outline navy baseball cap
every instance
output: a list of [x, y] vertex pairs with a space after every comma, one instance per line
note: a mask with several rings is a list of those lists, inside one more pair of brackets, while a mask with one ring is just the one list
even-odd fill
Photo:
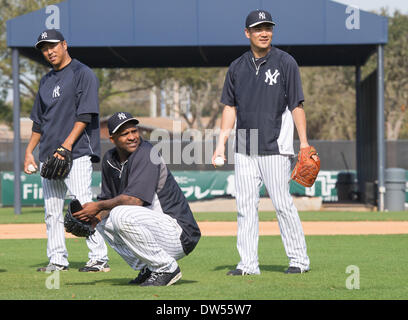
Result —
[[55, 29], [46, 29], [48, 30], [44, 30], [38, 37], [37, 42], [34, 46], [38, 49], [40, 49], [42, 43], [47, 42], [56, 43], [65, 40], [62, 34], [62, 33]]
[[108, 127], [109, 135], [111, 135], [116, 132], [117, 132], [120, 127], [127, 122], [131, 121], [135, 121], [137, 125], [140, 122], [129, 113], [127, 112], [117, 112], [111, 116], [108, 121]]
[[264, 23], [268, 23], [274, 25], [276, 24], [272, 21], [272, 19], [271, 15], [268, 11], [262, 10], [256, 10], [249, 13], [246, 19], [245, 27], [248, 28]]

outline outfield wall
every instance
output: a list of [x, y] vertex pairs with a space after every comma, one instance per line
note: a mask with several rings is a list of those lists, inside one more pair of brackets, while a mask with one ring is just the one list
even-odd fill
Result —
[[[210, 140], [194, 142], [173, 140], [168, 142], [169, 148], [169, 152], [162, 154], [171, 171], [184, 171], [213, 170], [211, 163], [211, 159], [216, 143], [215, 139], [212, 141]], [[333, 171], [352, 170], [356, 170], [356, 145], [355, 141], [338, 141], [310, 140], [309, 143], [317, 148], [321, 162], [321, 170]], [[386, 168], [402, 168], [408, 171], [408, 140], [386, 141]], [[0, 171], [14, 171], [13, 149], [13, 145], [12, 141], [0, 141]], [[229, 171], [234, 169], [233, 148], [233, 139], [228, 139], [226, 156], [229, 163], [219, 170]], [[179, 163], [174, 155], [181, 153], [189, 154], [193, 155], [193, 162], [185, 163], [183, 157]], [[106, 140], [101, 140], [101, 150], [103, 154], [113, 146], [111, 142]], [[21, 154], [24, 155], [28, 141], [21, 142]], [[296, 153], [299, 149], [299, 141], [295, 140], [293, 145]], [[102, 166], [98, 163], [93, 165], [94, 171], [100, 171]], [[38, 160], [38, 147], [34, 151], [34, 157]], [[24, 156], [22, 158], [21, 169], [23, 166]], [[187, 147], [189, 152], [185, 152]]]
[[[219, 197], [235, 197], [234, 176], [234, 171], [224, 170], [214, 170], [210, 171], [174, 171], [172, 172], [188, 201], [210, 200]], [[293, 181], [290, 182], [290, 194], [299, 196], [322, 197], [323, 202], [337, 202], [338, 200], [355, 200], [357, 185], [356, 181], [348, 185], [336, 185], [338, 174], [346, 171], [329, 171], [321, 170], [315, 183], [311, 188], [306, 188]], [[39, 174], [27, 175], [23, 173], [21, 176], [21, 184], [22, 206], [43, 206], [43, 193], [41, 183], [41, 178]], [[0, 172], [1, 190], [0, 206], [14, 206], [14, 174], [12, 171]], [[101, 183], [101, 171], [96, 171], [93, 173], [92, 184], [93, 200], [100, 193]], [[408, 169], [406, 172], [406, 203], [408, 203]], [[267, 196], [267, 192], [264, 186], [261, 187], [261, 197]], [[344, 190], [352, 192], [349, 199], [344, 198]], [[339, 189], [342, 193], [342, 199], [339, 199]], [[355, 176], [355, 171], [348, 172]], [[72, 197], [67, 193], [67, 200]]]

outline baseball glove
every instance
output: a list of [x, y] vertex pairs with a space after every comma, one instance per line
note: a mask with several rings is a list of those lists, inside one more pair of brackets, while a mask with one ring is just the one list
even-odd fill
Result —
[[[296, 182], [305, 187], [311, 187], [314, 183], [320, 170], [320, 160], [317, 153], [315, 148], [312, 146], [310, 146], [305, 148], [301, 148], [298, 154], [298, 157], [296, 165], [292, 172], [291, 177]], [[318, 159], [313, 159], [313, 156]]]
[[78, 237], [89, 237], [95, 233], [95, 229], [92, 227], [91, 222], [85, 222], [75, 218], [72, 214], [81, 210], [82, 206], [77, 199], [74, 199], [69, 203], [67, 212], [64, 218], [64, 225], [66, 232], [71, 233]]
[[[72, 167], [72, 155], [71, 151], [61, 146], [56, 149], [54, 153], [49, 156], [43, 164], [41, 170], [40, 175], [44, 178], [57, 180], [61, 179], [65, 179], [68, 175]], [[65, 158], [62, 160], [54, 156], [55, 153], [58, 153]]]

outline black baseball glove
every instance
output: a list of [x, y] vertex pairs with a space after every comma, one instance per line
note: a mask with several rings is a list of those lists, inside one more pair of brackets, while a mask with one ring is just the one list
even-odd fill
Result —
[[[52, 179], [57, 180], [61, 179], [65, 179], [68, 175], [72, 167], [72, 155], [71, 151], [61, 146], [56, 149], [56, 151], [49, 156], [43, 164], [41, 170], [40, 175], [44, 178], [52, 180]], [[54, 157], [54, 153], [57, 153], [65, 158], [62, 160], [56, 157]]]
[[91, 222], [82, 221], [74, 217], [72, 214], [81, 210], [82, 206], [77, 199], [74, 199], [69, 203], [67, 212], [64, 218], [64, 225], [66, 232], [70, 233], [78, 237], [89, 237], [95, 233], [95, 229], [92, 227]]

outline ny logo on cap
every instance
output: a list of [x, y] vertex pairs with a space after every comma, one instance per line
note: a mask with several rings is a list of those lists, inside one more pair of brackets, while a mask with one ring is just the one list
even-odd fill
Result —
[[47, 33], [45, 32], [44, 31], [41, 35], [41, 38], [44, 39], [48, 37]]
[[119, 119], [122, 120], [127, 118], [127, 116], [123, 113], [119, 113], [118, 116]]
[[259, 19], [263, 19], [262, 20], [266, 19], [266, 16], [264, 12], [259, 12]]

